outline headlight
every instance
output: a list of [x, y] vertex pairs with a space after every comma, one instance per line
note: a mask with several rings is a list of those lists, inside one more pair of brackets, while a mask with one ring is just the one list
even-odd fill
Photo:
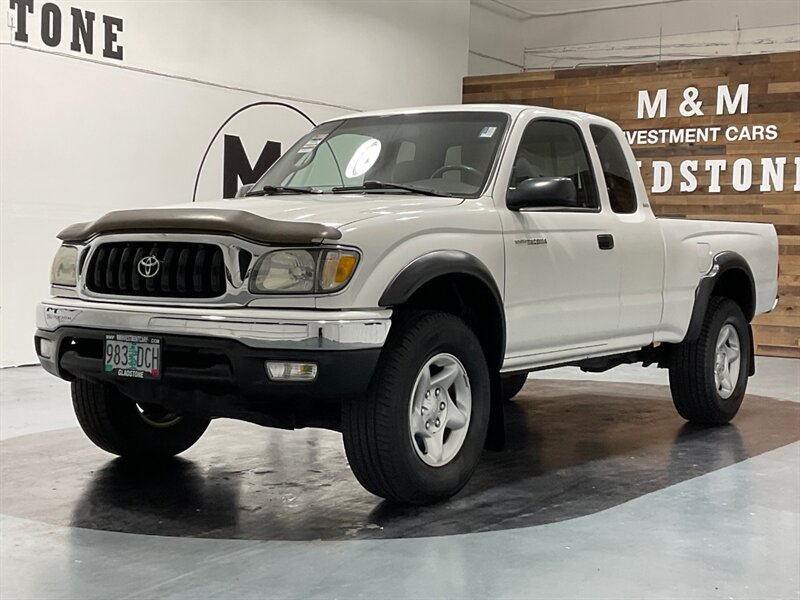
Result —
[[77, 282], [77, 270], [78, 252], [75, 247], [67, 246], [61, 246], [57, 252], [52, 263], [50, 281], [52, 285], [75, 286]]
[[350, 280], [358, 263], [359, 256], [355, 251], [340, 249], [288, 249], [271, 252], [260, 258], [250, 278], [250, 291], [254, 293], [287, 294], [328, 293], [342, 289]]

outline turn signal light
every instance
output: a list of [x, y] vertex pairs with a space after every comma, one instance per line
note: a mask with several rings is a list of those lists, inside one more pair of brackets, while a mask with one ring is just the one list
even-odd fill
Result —
[[315, 380], [317, 376], [318, 366], [314, 363], [293, 362], [277, 361], [265, 361], [265, 367], [268, 378], [273, 381], [289, 381], [310, 382]]
[[45, 339], [37, 336], [36, 341], [38, 344], [38, 353], [42, 358], [49, 359], [53, 358], [55, 345], [53, 341]]
[[327, 251], [324, 257], [320, 280], [320, 286], [323, 291], [334, 291], [342, 287], [348, 282], [354, 271], [358, 260], [358, 255], [353, 252], [341, 250]]

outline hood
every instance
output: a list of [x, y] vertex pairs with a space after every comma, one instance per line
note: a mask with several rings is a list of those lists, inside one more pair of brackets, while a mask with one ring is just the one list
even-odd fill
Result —
[[340, 227], [380, 215], [410, 214], [428, 208], [458, 205], [464, 200], [453, 198], [383, 194], [365, 195], [324, 195], [267, 196], [176, 205], [157, 208], [113, 211], [94, 221], [71, 225], [57, 235], [65, 242], [83, 242], [100, 233], [180, 231], [230, 233], [259, 242], [274, 243], [320, 243], [325, 240], [341, 239]]
[[249, 212], [262, 217], [279, 221], [317, 223], [336, 228], [342, 227], [374, 216], [399, 214], [428, 208], [460, 205], [464, 200], [460, 198], [421, 196], [405, 194], [372, 193], [370, 194], [319, 194], [262, 196], [176, 205], [165, 208], [190, 208], [240, 210]]

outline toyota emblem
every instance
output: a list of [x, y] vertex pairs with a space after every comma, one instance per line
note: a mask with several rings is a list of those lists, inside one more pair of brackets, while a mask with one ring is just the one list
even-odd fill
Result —
[[142, 258], [138, 263], [137, 270], [140, 275], [145, 278], [153, 278], [159, 271], [161, 263], [157, 257], [152, 255]]

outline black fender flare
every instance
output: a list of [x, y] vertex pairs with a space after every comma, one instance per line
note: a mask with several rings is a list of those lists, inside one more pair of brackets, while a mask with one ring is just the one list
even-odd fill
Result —
[[[739, 270], [745, 274], [750, 284], [751, 306], [755, 306], [755, 284], [751, 269], [745, 259], [737, 253], [728, 251], [720, 253], [714, 257], [714, 262], [710, 274], [702, 278], [696, 289], [695, 296], [695, 301], [687, 333], [686, 339], [695, 340], [699, 334], [706, 311], [715, 286], [723, 274], [732, 270]], [[753, 314], [745, 314], [748, 322], [753, 319]]]
[[378, 303], [382, 308], [402, 305], [410, 299], [417, 290], [427, 283], [439, 277], [449, 275], [467, 275], [479, 280], [489, 289], [500, 319], [500, 354], [497, 358], [499, 367], [502, 363], [505, 355], [506, 335], [506, 325], [504, 305], [498, 286], [488, 267], [474, 255], [458, 250], [437, 250], [418, 257], [404, 267], [392, 280], [382, 294]]
[[379, 306], [385, 307], [401, 304], [406, 301], [423, 285], [437, 277], [450, 274], [464, 274], [474, 276], [487, 285], [499, 306], [502, 307], [502, 300], [496, 283], [488, 268], [485, 264], [473, 255], [459, 250], [437, 250], [418, 257], [403, 268], [393, 279], [383, 293], [379, 301]]
[[[721, 276], [728, 271], [735, 270], [742, 271], [750, 283], [750, 306], [755, 307], [755, 284], [752, 272], [746, 260], [736, 252], [726, 251], [715, 256], [710, 274], [703, 277], [696, 288], [694, 305], [686, 336], [684, 341], [694, 341], [698, 338], [702, 328], [702, 324], [714, 289]], [[754, 346], [752, 326], [748, 325], [750, 341], [751, 356], [754, 356]], [[751, 360], [750, 375], [754, 375], [755, 365]], [[745, 314], [748, 324], [752, 319], [754, 314]]]
[[427, 283], [440, 276], [457, 274], [471, 276], [479, 280], [490, 290], [498, 309], [502, 321], [503, 331], [503, 336], [505, 340], [505, 317], [502, 298], [497, 285], [488, 267], [475, 256], [459, 250], [437, 250], [418, 257], [408, 264], [394, 277], [381, 296], [378, 303], [382, 307], [388, 307], [400, 305], [408, 301], [417, 290]]

